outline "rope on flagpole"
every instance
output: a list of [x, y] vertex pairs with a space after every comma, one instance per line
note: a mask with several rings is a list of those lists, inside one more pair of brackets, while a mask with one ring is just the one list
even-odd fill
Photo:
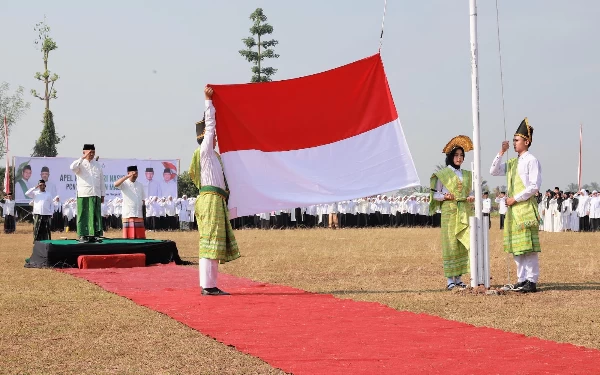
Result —
[[[504, 89], [503, 70], [501, 49], [500, 29], [499, 16], [499, 11], [498, 0], [495, 1], [496, 9], [497, 38], [498, 46], [498, 50], [500, 70], [501, 95], [502, 99], [502, 111], [503, 115], [504, 135], [505, 140], [507, 140], [506, 114], [505, 107], [505, 98]], [[507, 285], [510, 285], [510, 262], [509, 255], [508, 252], [506, 257], [507, 275]], [[508, 163], [508, 150], [506, 155], [506, 159]], [[507, 186], [508, 184], [508, 172], [507, 174]]]
[[387, 0], [384, 0], [384, 6], [382, 22], [381, 28], [380, 39], [379, 52], [378, 50], [379, 54], [381, 51], [383, 40], [384, 27], [385, 17], [387, 5]]

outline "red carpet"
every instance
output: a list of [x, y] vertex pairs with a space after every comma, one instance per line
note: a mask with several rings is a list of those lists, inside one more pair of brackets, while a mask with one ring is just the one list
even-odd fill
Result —
[[474, 374], [600, 374], [600, 351], [528, 337], [491, 328], [481, 328], [432, 316], [394, 310], [380, 304], [338, 299], [330, 295], [313, 294], [289, 287], [260, 283], [223, 274], [219, 275], [219, 286], [234, 295], [221, 297], [200, 296], [197, 269], [179, 266], [168, 265], [141, 268], [119, 269], [93, 269], [89, 270], [65, 269], [60, 271], [86, 279], [107, 290], [130, 299], [138, 304], [163, 313], [225, 344], [234, 346], [241, 351], [261, 358], [273, 366], [295, 374], [411, 374], [419, 373]]

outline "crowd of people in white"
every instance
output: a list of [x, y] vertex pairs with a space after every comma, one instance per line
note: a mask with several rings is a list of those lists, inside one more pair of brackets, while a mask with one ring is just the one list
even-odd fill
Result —
[[[337, 202], [274, 211], [236, 218], [231, 221], [234, 229], [252, 228], [267, 229], [282, 229], [300, 227], [351, 228], [380, 227], [438, 227], [440, 223], [440, 211], [430, 213], [429, 206], [430, 199], [428, 193], [416, 193], [411, 195], [395, 196], [380, 195]], [[600, 231], [600, 194], [596, 191], [563, 192], [556, 188], [542, 193], [538, 193], [538, 208], [541, 220], [540, 230], [548, 232], [579, 231]], [[185, 195], [179, 198], [150, 196], [144, 200], [144, 215], [145, 227], [148, 231], [183, 230], [195, 230], [197, 226], [195, 215], [195, 205], [196, 197], [189, 197]], [[52, 231], [76, 231], [77, 200], [73, 197], [62, 203], [57, 195], [53, 201]], [[123, 198], [113, 198], [105, 201], [101, 206], [105, 230], [122, 228], [121, 217]], [[488, 215], [497, 208], [500, 218], [499, 228], [502, 229], [507, 208], [505, 204], [506, 196], [502, 191], [494, 198], [495, 206], [485, 191], [483, 198], [483, 214]], [[10, 215], [17, 217], [13, 203], [4, 201], [3, 206], [3, 216]]]
[[563, 192], [556, 188], [553, 191], [549, 190], [543, 196], [538, 199], [539, 204], [538, 208], [542, 221], [539, 229], [548, 232], [581, 231], [596, 231], [600, 230], [600, 194], [595, 190], [591, 192], [583, 189], [576, 193], [570, 192]]

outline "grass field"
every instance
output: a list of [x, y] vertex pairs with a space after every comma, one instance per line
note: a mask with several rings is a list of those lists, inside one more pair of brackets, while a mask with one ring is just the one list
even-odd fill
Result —
[[[314, 229], [278, 231], [243, 230], [235, 232], [243, 258], [219, 267], [222, 272], [266, 282], [282, 284], [320, 293], [330, 293], [342, 298], [379, 302], [396, 309], [427, 313], [480, 326], [487, 326], [551, 340], [600, 349], [600, 234], [582, 233], [541, 233], [542, 248], [539, 293], [526, 295], [516, 294], [496, 296], [470, 295], [444, 291], [445, 281], [442, 273], [439, 229], [400, 229], [336, 230]], [[85, 281], [48, 269], [23, 269], [24, 259], [32, 253], [31, 226], [19, 225], [15, 235], [0, 234], [0, 313], [2, 324], [0, 335], [0, 374], [21, 374], [269, 374], [282, 373], [259, 359], [240, 353], [165, 316], [107, 292]], [[515, 282], [515, 265], [501, 250], [501, 231], [493, 228], [490, 235], [492, 285], [501, 285], [507, 282], [507, 260], [510, 268], [511, 282]], [[183, 259], [197, 262], [197, 233], [191, 232], [148, 233], [149, 238], [175, 240]], [[120, 232], [108, 232], [107, 237], [120, 237]], [[74, 238], [73, 233], [61, 235]]]

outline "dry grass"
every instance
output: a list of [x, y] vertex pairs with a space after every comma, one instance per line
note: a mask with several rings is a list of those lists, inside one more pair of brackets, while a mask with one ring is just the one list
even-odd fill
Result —
[[[379, 302], [396, 309], [427, 313], [480, 326], [489, 326], [542, 338], [600, 349], [600, 256], [597, 245], [600, 235], [584, 233], [542, 233], [540, 293], [529, 295], [512, 294], [501, 296], [465, 295], [444, 291], [445, 281], [442, 275], [439, 231], [434, 229], [405, 229], [331, 230], [316, 229], [312, 230], [280, 231], [244, 230], [235, 232], [243, 257], [220, 267], [223, 272], [262, 281], [287, 285], [315, 292], [332, 293], [341, 298]], [[31, 229], [20, 225], [18, 235], [0, 235], [0, 256], [2, 260], [0, 279], [2, 328], [0, 335], [0, 372], [19, 373], [280, 373], [257, 359], [237, 352], [160, 314], [134, 304], [84, 281], [54, 271], [23, 269], [23, 260], [31, 253]], [[500, 250], [501, 232], [493, 228], [491, 235], [493, 284], [500, 285], [507, 282], [507, 257]], [[183, 259], [197, 260], [197, 233], [150, 233], [149, 237], [175, 240]], [[514, 283], [515, 265], [510, 259], [510, 272]]]

